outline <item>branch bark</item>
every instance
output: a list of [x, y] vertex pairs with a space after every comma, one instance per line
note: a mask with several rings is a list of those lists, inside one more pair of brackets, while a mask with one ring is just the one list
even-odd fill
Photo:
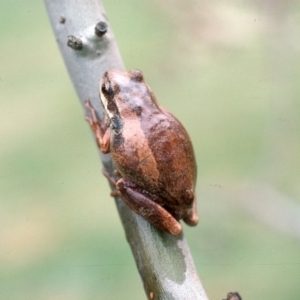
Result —
[[[104, 117], [98, 94], [98, 83], [104, 72], [110, 68], [120, 69], [124, 68], [111, 28], [108, 23], [101, 1], [71, 0], [45, 0], [46, 5], [52, 26], [63, 58], [83, 108], [85, 100], [89, 99], [99, 117]], [[208, 299], [197, 274], [186, 240], [182, 234], [176, 237], [160, 231], [139, 216], [132, 212], [121, 199], [116, 198], [116, 203], [124, 228], [127, 240], [130, 245], [140, 274], [143, 281], [146, 294], [149, 299], [179, 299], [204, 300]], [[100, 156], [105, 168], [112, 174], [113, 164], [109, 155], [105, 155], [99, 152]], [[100, 22], [104, 22], [108, 25], [106, 33], [101, 37], [95, 34], [95, 26]]]

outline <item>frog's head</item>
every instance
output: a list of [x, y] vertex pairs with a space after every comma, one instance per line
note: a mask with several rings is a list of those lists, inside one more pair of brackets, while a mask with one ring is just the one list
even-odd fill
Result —
[[144, 81], [142, 72], [138, 70], [132, 70], [128, 72], [117, 70], [108, 70], [103, 76], [100, 81], [100, 98], [107, 115], [111, 119], [114, 117], [120, 117], [124, 118], [129, 117], [133, 117], [140, 114], [144, 109], [156, 105], [156, 100], [150, 89]]

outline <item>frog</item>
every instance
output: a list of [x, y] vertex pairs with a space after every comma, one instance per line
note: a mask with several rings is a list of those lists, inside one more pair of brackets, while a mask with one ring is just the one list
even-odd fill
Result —
[[104, 117], [100, 121], [89, 99], [85, 103], [87, 112], [85, 117], [94, 133], [99, 148], [103, 154], [110, 153], [113, 162], [116, 169], [113, 176], [104, 170], [104, 174], [114, 186], [113, 196], [119, 196], [127, 205], [133, 211], [161, 230], [173, 235], [179, 235], [182, 231], [181, 219], [190, 226], [197, 226], [198, 220], [195, 192], [197, 169], [194, 150], [189, 135], [179, 120], [171, 113], [160, 105], [151, 89], [145, 82], [143, 73], [136, 69], [129, 71], [110, 69], [104, 73], [99, 84], [99, 93], [101, 102], [104, 109]]

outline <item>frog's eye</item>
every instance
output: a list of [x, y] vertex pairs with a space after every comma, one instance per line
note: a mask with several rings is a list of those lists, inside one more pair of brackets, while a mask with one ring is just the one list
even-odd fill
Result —
[[130, 72], [132, 80], [139, 82], [142, 82], [144, 78], [143, 79], [143, 75], [141, 71], [134, 69], [135, 70], [131, 70]]
[[101, 87], [101, 91], [105, 97], [110, 98], [112, 98], [114, 93], [113, 94], [113, 89], [112, 89], [110, 84], [108, 83], [103, 83]]
[[107, 92], [106, 91], [106, 87], [104, 82], [101, 87], [102, 94], [103, 93]]

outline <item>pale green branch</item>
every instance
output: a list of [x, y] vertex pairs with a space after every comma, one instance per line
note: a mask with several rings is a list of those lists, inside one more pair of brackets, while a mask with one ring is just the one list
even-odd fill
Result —
[[[98, 83], [104, 72], [110, 68], [124, 69], [113, 34], [100, 1], [74, 0], [45, 0], [46, 5], [55, 36], [71, 78], [83, 108], [85, 100], [89, 99], [101, 118], [103, 113], [98, 94]], [[142, 218], [131, 211], [122, 200], [117, 198], [116, 203], [124, 228], [127, 239], [130, 245], [139, 271], [141, 276], [148, 299], [174, 299], [207, 300], [206, 294], [199, 279], [186, 241], [183, 235], [176, 237], [158, 230]], [[95, 34], [95, 26], [100, 22], [104, 22], [108, 25], [106, 33], [101, 37]], [[109, 155], [100, 154], [101, 159], [107, 171], [112, 172], [113, 166]]]

